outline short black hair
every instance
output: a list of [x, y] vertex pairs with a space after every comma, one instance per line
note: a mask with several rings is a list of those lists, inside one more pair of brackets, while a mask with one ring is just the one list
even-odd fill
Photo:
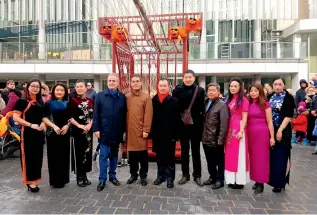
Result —
[[216, 87], [217, 90], [220, 91], [220, 85], [217, 83], [209, 83], [207, 86], [207, 91], [208, 91], [209, 87], [213, 87], [211, 86]]
[[75, 84], [75, 87], [77, 83], [84, 83], [84, 84], [87, 88], [87, 83], [83, 80], [77, 80]]
[[184, 73], [184, 75], [187, 74], [192, 74], [195, 78], [195, 72], [194, 71], [189, 69], [190, 70], [186, 70]]
[[284, 85], [286, 85], [286, 82], [284, 77], [280, 76], [277, 76], [273, 78], [272, 84], [273, 86], [273, 83], [277, 80], [281, 79]]

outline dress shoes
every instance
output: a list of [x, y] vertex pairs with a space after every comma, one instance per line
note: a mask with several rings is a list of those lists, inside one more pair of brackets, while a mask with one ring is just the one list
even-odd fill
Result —
[[197, 178], [199, 177], [195, 178], [194, 179], [194, 180], [198, 186], [203, 186], [205, 185], [201, 182], [201, 178]]
[[115, 178], [113, 179], [109, 179], [110, 182], [115, 186], [120, 186], [120, 182]]
[[212, 187], [210, 188], [214, 189], [218, 189], [224, 187], [224, 183], [219, 181], [218, 181], [210, 186]]
[[165, 183], [165, 179], [159, 178], [158, 178], [154, 181], [154, 185], [159, 185], [163, 183], [164, 181]]
[[146, 178], [141, 178], [141, 184], [142, 186], [146, 186], [148, 183]]
[[105, 182], [100, 182], [97, 187], [97, 191], [100, 192], [104, 190], [105, 186]]
[[214, 184], [214, 181], [210, 178], [202, 183], [205, 185], [210, 185]]
[[131, 184], [135, 182], [136, 180], [137, 182], [137, 176], [132, 176], [128, 179], [127, 184]]
[[191, 178], [183, 176], [179, 181], [178, 184], [182, 185], [187, 183], [190, 179]]

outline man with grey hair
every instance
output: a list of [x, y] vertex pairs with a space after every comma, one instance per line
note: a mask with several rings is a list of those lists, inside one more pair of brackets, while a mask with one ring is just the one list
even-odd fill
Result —
[[225, 102], [222, 101], [219, 96], [220, 94], [220, 86], [215, 83], [210, 83], [207, 87], [207, 92], [208, 100], [206, 101], [204, 123], [202, 139], [203, 146], [207, 162], [208, 170], [210, 176], [209, 179], [203, 182], [204, 185], [212, 185], [211, 188], [214, 189], [218, 189], [224, 186], [224, 144], [226, 137], [228, 126], [228, 121], [229, 117], [228, 108]]
[[[109, 176], [109, 180], [114, 186], [119, 186], [120, 184], [116, 177], [116, 171], [118, 159], [118, 155], [119, 145], [123, 140], [123, 134], [125, 131], [127, 110], [126, 99], [125, 95], [118, 90], [119, 82], [119, 77], [115, 74], [109, 74], [107, 84], [107, 88], [103, 91], [98, 93], [96, 96], [94, 108], [93, 127], [94, 134], [98, 138], [100, 146], [99, 164], [100, 168], [99, 183], [97, 187], [98, 192], [102, 191], [105, 187], [105, 185], [107, 178], [107, 173]], [[107, 166], [107, 162], [109, 159], [109, 172]]]

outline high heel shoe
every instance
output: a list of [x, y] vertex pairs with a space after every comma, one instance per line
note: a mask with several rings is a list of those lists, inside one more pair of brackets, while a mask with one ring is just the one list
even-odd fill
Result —
[[86, 185], [91, 185], [91, 183], [88, 179], [86, 175], [84, 178], [83, 176], [83, 179]]
[[77, 177], [77, 185], [80, 187], [86, 187], [85, 179], [82, 177]]
[[274, 187], [272, 191], [272, 192], [277, 193], [282, 193], [280, 192], [285, 191], [285, 188], [276, 188]]
[[41, 189], [36, 185], [37, 186], [33, 188], [29, 185], [27, 185], [28, 191], [32, 191], [30, 192], [35, 193], [39, 191]]
[[260, 184], [260, 182], [256, 188], [255, 187], [254, 194], [258, 194], [263, 193], [264, 189], [264, 184]]

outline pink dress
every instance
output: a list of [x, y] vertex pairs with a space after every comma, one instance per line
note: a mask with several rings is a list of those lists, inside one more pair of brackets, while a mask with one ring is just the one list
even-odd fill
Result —
[[249, 159], [247, 139], [246, 128], [243, 136], [240, 140], [236, 137], [240, 130], [240, 125], [242, 118], [242, 112], [248, 112], [249, 106], [249, 101], [244, 97], [242, 102], [240, 106], [236, 107], [236, 103], [237, 101], [238, 95], [234, 95], [233, 99], [228, 105], [230, 112], [229, 128], [228, 130], [227, 139], [225, 145], [225, 179], [227, 184], [235, 184], [243, 185], [247, 184], [250, 180], [249, 171]]
[[[265, 110], [261, 110], [259, 103], [252, 103], [249, 108], [248, 117], [248, 125], [247, 130], [249, 150], [250, 160], [250, 178], [254, 181], [260, 183], [269, 183], [270, 161], [270, 136], [266, 118]], [[270, 108], [268, 101], [266, 104], [266, 109]]]

